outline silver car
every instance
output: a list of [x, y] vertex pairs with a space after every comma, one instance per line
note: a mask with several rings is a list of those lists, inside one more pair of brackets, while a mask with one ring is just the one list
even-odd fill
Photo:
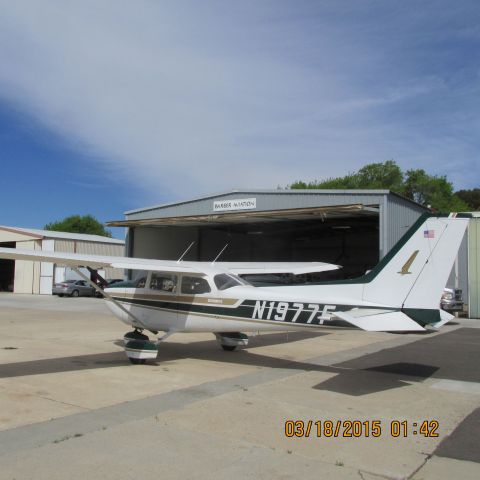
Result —
[[93, 296], [95, 292], [95, 289], [87, 284], [85, 280], [66, 280], [66, 281], [59, 283], [54, 284], [52, 291], [52, 295], [57, 295], [61, 297], [66, 296], [78, 297], [81, 296]]
[[445, 288], [443, 293], [441, 297], [441, 308], [449, 313], [462, 312], [464, 307], [463, 297], [461, 289]]

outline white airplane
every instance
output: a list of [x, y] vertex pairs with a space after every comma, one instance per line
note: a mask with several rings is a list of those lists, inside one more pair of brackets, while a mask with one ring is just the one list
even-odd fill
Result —
[[[469, 220], [469, 214], [431, 215], [424, 213], [377, 266], [363, 276], [354, 279], [322, 282], [315, 284], [266, 287], [255, 287], [237, 275], [248, 273], [288, 273], [298, 274], [332, 270], [340, 267], [323, 263], [219, 263], [172, 261], [35, 251], [6, 248], [0, 248], [0, 258], [48, 262], [69, 266], [98, 289], [100, 288], [80, 271], [79, 267], [128, 269], [141, 272], [135, 281], [118, 283], [102, 291], [108, 306], [119, 319], [135, 329], [125, 335], [125, 351], [132, 363], [144, 363], [147, 359], [157, 357], [158, 344], [175, 332], [213, 332], [224, 350], [232, 350], [249, 342], [246, 332], [310, 329], [314, 330], [324, 327], [344, 327], [372, 331], [424, 331], [431, 328], [437, 329], [454, 317], [439, 309], [440, 296], [450, 273]], [[151, 342], [145, 331], [155, 334], [166, 332], [158, 341]]]

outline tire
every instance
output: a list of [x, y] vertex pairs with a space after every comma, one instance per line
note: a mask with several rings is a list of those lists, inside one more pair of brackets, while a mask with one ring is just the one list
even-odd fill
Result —
[[223, 344], [221, 345], [223, 350], [228, 351], [234, 351], [236, 348], [236, 346], [223, 345]]
[[63, 294], [58, 294], [59, 297], [63, 297], [65, 295]]
[[71, 295], [73, 297], [79, 297], [79, 292], [78, 290], [74, 290]]
[[129, 357], [130, 362], [135, 365], [144, 364], [146, 363], [146, 359], [142, 359], [134, 358]]

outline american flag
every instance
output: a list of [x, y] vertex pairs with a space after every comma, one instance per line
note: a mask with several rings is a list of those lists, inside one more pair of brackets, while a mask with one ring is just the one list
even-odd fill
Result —
[[435, 236], [435, 231], [433, 230], [425, 230], [424, 233], [424, 238], [428, 238], [433, 239]]

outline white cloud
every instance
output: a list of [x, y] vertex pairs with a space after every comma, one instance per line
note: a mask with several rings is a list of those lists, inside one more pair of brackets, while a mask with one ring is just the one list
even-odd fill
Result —
[[[452, 152], [472, 159], [478, 149], [463, 138], [442, 139], [441, 135], [415, 125], [418, 118], [429, 122], [428, 102], [450, 93], [438, 72], [414, 71], [404, 59], [400, 62], [405, 71], [399, 76], [399, 66], [385, 67], [391, 53], [386, 45], [376, 44], [376, 33], [368, 30], [375, 22], [356, 25], [344, 9], [336, 16], [335, 2], [318, 9], [307, 3], [260, 2], [86, 1], [51, 1], [2, 2], [0, 25], [0, 96], [24, 109], [79, 150], [90, 150], [118, 180], [144, 186], [152, 199], [159, 191], [177, 198], [235, 187], [273, 188], [296, 180], [342, 175], [367, 163], [393, 158], [408, 167], [422, 167], [434, 173], [450, 173], [447, 155]], [[457, 173], [455, 180], [460, 184], [466, 180]], [[397, 37], [391, 48], [401, 48]], [[428, 131], [433, 138], [421, 138]]]

